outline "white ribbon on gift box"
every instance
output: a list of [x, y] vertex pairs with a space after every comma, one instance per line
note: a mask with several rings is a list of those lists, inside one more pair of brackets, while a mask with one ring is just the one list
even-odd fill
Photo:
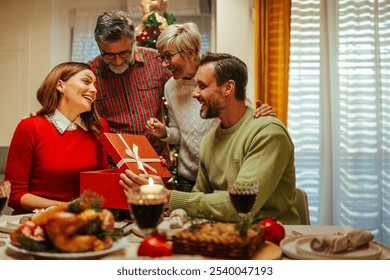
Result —
[[125, 146], [126, 148], [126, 154], [131, 158], [123, 158], [116, 164], [119, 169], [124, 163], [130, 162], [132, 163], [136, 162], [139, 170], [143, 171], [145, 175], [149, 173], [145, 170], [145, 167], [157, 174], [157, 170], [145, 162], [160, 162], [160, 159], [150, 158], [140, 158], [138, 154], [138, 147], [137, 145], [133, 143], [133, 150], [131, 150], [121, 134], [117, 134]]

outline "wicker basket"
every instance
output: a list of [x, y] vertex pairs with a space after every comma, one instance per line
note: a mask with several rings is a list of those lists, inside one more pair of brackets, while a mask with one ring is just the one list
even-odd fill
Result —
[[199, 254], [204, 256], [228, 259], [250, 259], [255, 255], [264, 242], [264, 228], [259, 226], [258, 228], [248, 230], [246, 236], [241, 236], [235, 225], [230, 223], [205, 223], [180, 232], [173, 236], [173, 251], [177, 254]]

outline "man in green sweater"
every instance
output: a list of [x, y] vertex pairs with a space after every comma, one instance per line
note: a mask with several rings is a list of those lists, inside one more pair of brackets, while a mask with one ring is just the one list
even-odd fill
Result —
[[[237, 222], [240, 218], [231, 203], [227, 189], [229, 183], [238, 182], [244, 183], [257, 181], [259, 185], [257, 198], [250, 215], [262, 218], [274, 217], [285, 224], [299, 224], [300, 220], [295, 205], [295, 181], [294, 146], [283, 123], [276, 118], [271, 116], [253, 119], [253, 110], [245, 105], [246, 89], [248, 77], [246, 65], [238, 58], [228, 54], [218, 53], [207, 53], [202, 59], [196, 76], [197, 86], [192, 94], [201, 104], [200, 114], [202, 118], [220, 118], [220, 125], [211, 130], [202, 140], [200, 151], [200, 164], [195, 186], [191, 193], [176, 191], [169, 191], [169, 211], [180, 208], [185, 210], [190, 217], [194, 217], [229, 222]], [[126, 188], [136, 188], [140, 185], [147, 183], [146, 176], [139, 176], [128, 170], [125, 174], [121, 174], [120, 184]]]

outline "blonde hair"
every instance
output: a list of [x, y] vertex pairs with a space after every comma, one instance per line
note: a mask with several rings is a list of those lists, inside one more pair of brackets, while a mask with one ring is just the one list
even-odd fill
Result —
[[175, 47], [178, 51], [182, 51], [186, 52], [191, 49], [195, 50], [196, 55], [200, 55], [201, 45], [201, 36], [198, 29], [197, 25], [191, 22], [180, 24], [172, 24], [167, 26], [164, 30], [159, 36], [156, 43], [157, 50], [162, 53], [168, 48]]

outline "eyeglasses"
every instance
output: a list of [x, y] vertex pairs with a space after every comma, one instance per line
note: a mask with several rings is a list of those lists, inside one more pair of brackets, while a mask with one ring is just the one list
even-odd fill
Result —
[[171, 62], [172, 57], [177, 54], [184, 52], [182, 51], [178, 51], [178, 52], [172, 54], [160, 55], [155, 57], [160, 60], [162, 62], [164, 61], [165, 63], [170, 64]]
[[109, 60], [114, 60], [117, 55], [121, 58], [123, 59], [127, 59], [131, 57], [132, 51], [130, 50], [126, 51], [124, 51], [117, 53], [103, 53], [101, 50], [101, 56], [106, 59]]

